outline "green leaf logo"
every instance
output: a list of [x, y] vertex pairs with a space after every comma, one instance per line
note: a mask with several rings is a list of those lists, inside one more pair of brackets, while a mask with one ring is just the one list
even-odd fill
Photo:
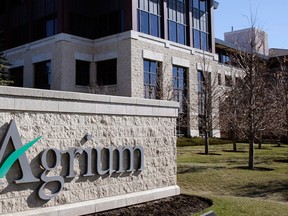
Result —
[[0, 169], [0, 178], [3, 178], [7, 173], [16, 160], [23, 154], [32, 146], [42, 138], [42, 136], [39, 137], [27, 143], [20, 148], [16, 150], [12, 153], [9, 156], [4, 162]]

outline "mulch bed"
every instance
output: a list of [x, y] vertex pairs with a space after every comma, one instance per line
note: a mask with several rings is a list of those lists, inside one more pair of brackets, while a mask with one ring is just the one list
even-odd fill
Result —
[[160, 215], [180, 216], [184, 216], [199, 212], [212, 205], [212, 201], [211, 200], [195, 196], [187, 195], [179, 195], [162, 199], [142, 204], [135, 205], [127, 207], [94, 214], [86, 215], [89, 216], [140, 216], [147, 215], [151, 216], [155, 215], [159, 216]]

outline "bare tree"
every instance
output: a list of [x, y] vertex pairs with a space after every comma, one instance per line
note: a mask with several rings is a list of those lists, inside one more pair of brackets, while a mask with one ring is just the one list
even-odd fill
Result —
[[[198, 119], [199, 129], [200, 135], [204, 136], [205, 142], [205, 154], [209, 154], [209, 138], [213, 136], [213, 132], [215, 129], [219, 129], [220, 125], [219, 119], [220, 113], [219, 105], [222, 103], [223, 97], [225, 91], [219, 84], [218, 76], [218, 72], [213, 71], [211, 65], [211, 60], [203, 53], [201, 66], [201, 70], [198, 71], [198, 111], [197, 109], [198, 115]], [[189, 108], [190, 110], [195, 112], [195, 107], [190, 105]]]
[[[270, 63], [271, 70], [270, 71], [272, 77], [275, 81], [275, 88], [274, 86], [275, 93], [274, 93], [277, 99], [277, 104], [276, 111], [274, 118], [277, 119], [277, 124], [275, 124], [274, 131], [273, 135], [279, 137], [280, 142], [277, 142], [280, 144], [282, 142], [288, 143], [288, 57], [284, 55], [283, 56], [279, 56], [275, 55], [277, 56], [271, 58]], [[273, 56], [273, 53], [271, 53], [272, 55]]]
[[[228, 88], [226, 88], [224, 99], [220, 105], [220, 112], [221, 130], [225, 131], [231, 138], [232, 136], [233, 146], [233, 151], [237, 152], [237, 141], [239, 137], [240, 125], [240, 116], [239, 114], [240, 110], [241, 96], [242, 96], [239, 91], [239, 81], [241, 78], [236, 77], [234, 83]], [[232, 70], [232, 65], [231, 68]]]
[[[273, 120], [273, 112], [276, 106], [276, 99], [274, 93], [274, 88], [275, 84], [272, 78], [271, 80], [266, 59], [258, 53], [261, 48], [262, 50], [262, 44], [260, 44], [254, 39], [258, 37], [258, 30], [255, 30], [254, 25], [252, 25], [250, 34], [247, 41], [248, 46], [244, 49], [240, 48], [235, 51], [231, 57], [231, 60], [239, 67], [240, 67], [245, 75], [242, 79], [239, 79], [234, 91], [231, 91], [228, 97], [235, 98], [235, 93], [239, 95], [237, 114], [237, 122], [240, 132], [249, 140], [249, 158], [248, 165], [249, 169], [254, 169], [254, 145], [257, 140], [261, 140], [261, 134], [270, 127]], [[231, 109], [234, 113], [235, 110]]]

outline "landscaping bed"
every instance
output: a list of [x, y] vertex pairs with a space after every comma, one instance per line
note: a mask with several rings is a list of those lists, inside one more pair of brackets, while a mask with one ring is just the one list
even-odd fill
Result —
[[207, 208], [212, 205], [212, 201], [208, 199], [190, 195], [179, 195], [162, 199], [142, 204], [135, 205], [123, 208], [98, 213], [94, 214], [90, 214], [89, 216], [124, 216], [153, 215], [161, 215], [180, 216], [191, 215], [194, 213], [199, 212]]

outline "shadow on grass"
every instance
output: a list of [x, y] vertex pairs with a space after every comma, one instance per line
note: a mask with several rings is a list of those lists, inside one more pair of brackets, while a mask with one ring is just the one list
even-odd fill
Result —
[[287, 144], [283, 145], [285, 144], [283, 144], [279, 145], [271, 146], [274, 148], [287, 148]]
[[275, 162], [284, 163], [288, 163], [288, 159], [284, 160], [286, 159], [283, 159], [279, 160], [274, 160]]
[[282, 182], [275, 180], [277, 181], [271, 181], [264, 184], [254, 183], [250, 183], [244, 186], [240, 187], [237, 191], [235, 195], [238, 196], [255, 198], [259, 197], [264, 198], [273, 195], [281, 196], [281, 201], [288, 201], [288, 182]]
[[249, 166], [239, 166], [234, 168], [239, 169], [247, 170], [256, 171], [272, 171], [275, 169], [264, 167], [254, 167], [254, 169], [252, 170], [247, 167]]
[[178, 167], [177, 170], [177, 174], [182, 174], [195, 172], [199, 172], [204, 171], [208, 169], [212, 169], [219, 170], [225, 168], [224, 166], [214, 166], [216, 167], [212, 166], [195, 166], [191, 167]]
[[249, 151], [241, 150], [236, 150], [238, 151], [230, 150], [221, 150], [224, 152], [239, 153], [246, 153]]
[[260, 151], [263, 150], [274, 150], [272, 148], [262, 147], [260, 148], [256, 147], [255, 149]]
[[200, 155], [205, 155], [210, 156], [208, 155], [214, 156], [218, 156], [223, 154], [215, 153], [211, 153], [207, 154], [203, 153], [196, 153]]

